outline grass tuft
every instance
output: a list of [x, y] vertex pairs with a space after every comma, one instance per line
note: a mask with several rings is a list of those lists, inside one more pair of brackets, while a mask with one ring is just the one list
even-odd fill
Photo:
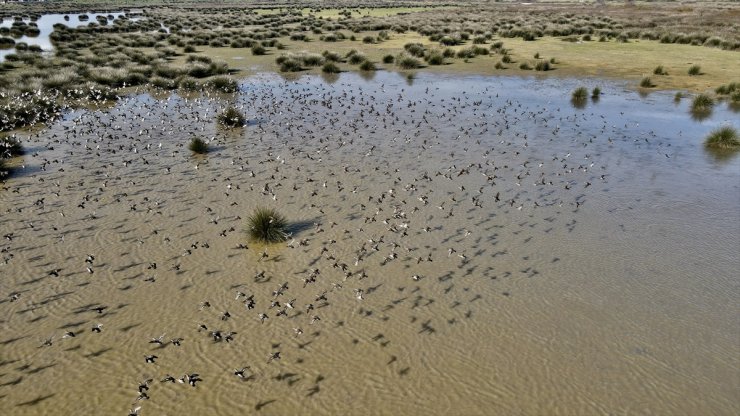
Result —
[[240, 127], [244, 125], [246, 121], [245, 117], [238, 109], [233, 106], [230, 106], [227, 108], [217, 116], [217, 121], [222, 125], [229, 127]]
[[714, 100], [709, 96], [705, 94], [699, 94], [694, 98], [692, 102], [691, 109], [694, 112], [706, 112], [711, 111], [714, 104]]
[[695, 76], [702, 75], [701, 71], [701, 67], [698, 65], [693, 65], [689, 68], [688, 73], [691, 76]]
[[199, 154], [204, 154], [208, 152], [208, 144], [202, 139], [198, 137], [194, 137], [190, 142], [188, 148], [193, 152]]
[[23, 154], [23, 148], [20, 140], [15, 137], [10, 136], [0, 138], [0, 158], [8, 158], [17, 156]]
[[724, 126], [712, 131], [707, 137], [705, 141], [705, 146], [709, 148], [728, 150], [734, 150], [740, 148], [740, 135], [735, 128], [728, 126]]
[[668, 75], [668, 73], [661, 64], [653, 70], [653, 74], [656, 75]]
[[340, 69], [337, 65], [332, 62], [328, 62], [323, 65], [322, 70], [325, 73], [339, 73]]
[[574, 90], [572, 94], [572, 99], [575, 101], [583, 101], [587, 99], [588, 95], [588, 91], [586, 87], [581, 86]]
[[651, 78], [649, 77], [643, 77], [641, 81], [640, 82], [640, 87], [645, 88], [651, 88], [655, 86], [652, 82]]
[[286, 232], [287, 226], [287, 222], [285, 218], [275, 210], [270, 208], [257, 208], [248, 219], [249, 233], [252, 239], [263, 242], [273, 243], [286, 240], [287, 236]]

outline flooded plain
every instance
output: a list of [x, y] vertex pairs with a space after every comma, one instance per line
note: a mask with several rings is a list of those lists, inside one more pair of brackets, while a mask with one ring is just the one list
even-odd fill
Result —
[[[569, 94], [580, 82], [571, 80], [418, 74], [413, 80], [385, 71], [370, 76], [348, 73], [328, 79], [316, 75], [287, 80], [269, 73], [242, 80], [240, 94], [216, 97], [135, 94], [106, 109], [71, 111], [47, 128], [19, 135], [28, 153], [12, 161], [16, 169], [0, 190], [0, 275], [2, 334], [0, 338], [0, 409], [5, 414], [125, 414], [138, 406], [140, 415], [189, 414], [438, 414], [480, 415], [501, 414], [703, 414], [740, 414], [740, 331], [738, 327], [740, 215], [740, 158], [706, 152], [701, 141], [711, 129], [738, 117], [721, 105], [706, 120], [692, 120], [686, 99], [676, 105], [668, 92], [642, 97], [615, 81], [587, 80], [605, 93], [598, 101], [574, 109]], [[292, 236], [286, 243], [262, 246], [246, 239], [246, 219], [257, 206], [275, 207], [289, 219]], [[215, 125], [215, 115], [230, 103], [242, 109], [250, 121], [243, 129], [225, 130]], [[194, 135], [210, 140], [210, 153], [194, 157], [186, 146]]]

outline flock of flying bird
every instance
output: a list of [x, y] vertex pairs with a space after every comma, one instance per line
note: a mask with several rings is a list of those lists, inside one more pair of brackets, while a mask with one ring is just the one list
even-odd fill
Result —
[[[395, 80], [356, 83], [287, 82], [256, 78], [232, 101], [249, 116], [248, 127], [223, 131], [213, 122], [227, 97], [127, 96], [112, 109], [73, 111], [47, 129], [19, 135], [27, 149], [22, 165], [0, 190], [2, 205], [0, 260], [6, 299], [0, 306], [4, 327], [13, 328], [3, 346], [5, 357], [19, 356], [24, 341], [60, 357], [71, 354], [55, 347], [93, 337], [104, 355], [107, 334], [115, 333], [107, 343], [127, 345], [121, 356], [135, 361], [123, 371], [144, 374], [130, 388], [134, 416], [156, 395], [154, 385], [174, 383], [198, 387], [214, 378], [208, 361], [183, 360], [204, 368], [180, 367], [177, 374], [159, 370], [171, 355], [206, 344], [251, 346], [262, 361], [226, 363], [235, 380], [248, 381], [265, 376], [276, 361], [296, 367], [296, 356], [316, 346], [322, 332], [350, 324], [348, 316], [397, 318], [413, 315], [418, 334], [437, 334], [441, 323], [453, 324], [473, 317], [473, 303], [496, 292], [492, 280], [541, 274], [537, 268], [527, 264], [528, 243], [536, 232], [549, 233], [560, 224], [564, 233], [576, 226], [575, 216], [592, 190], [606, 187], [610, 173], [593, 155], [619, 130], [603, 121], [599, 138], [581, 128], [585, 115], [544, 104], [526, 104], [500, 97], [492, 85], [473, 92], [441, 88], [433, 82], [411, 87]], [[244, 231], [250, 210], [259, 205], [274, 206], [291, 220], [286, 242], [264, 246], [248, 240]], [[208, 137], [211, 153], [197, 157], [186, 150], [189, 138]], [[137, 319], [162, 330], [158, 337], [126, 322]], [[406, 347], [397, 345], [388, 365], [401, 365]], [[258, 331], [271, 338], [269, 348], [254, 346], [255, 340]], [[38, 343], [31, 341], [38, 325], [50, 331]], [[87, 319], [63, 326], [69, 314]], [[373, 338], [387, 347], [391, 341], [382, 334]], [[52, 307], [54, 316], [32, 317]], [[77, 356], [66, 365], [85, 367]], [[437, 297], [450, 297], [445, 307]], [[204, 354], [220, 357], [218, 349]], [[320, 392], [317, 381], [310, 394]]]

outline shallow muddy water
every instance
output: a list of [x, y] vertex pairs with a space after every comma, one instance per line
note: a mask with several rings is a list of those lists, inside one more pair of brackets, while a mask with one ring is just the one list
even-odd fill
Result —
[[[740, 158], [706, 153], [701, 140], [714, 126], [735, 122], [736, 115], [718, 107], [711, 118], [698, 122], [688, 117], [688, 101], [675, 105], [667, 92], [642, 97], [618, 84], [595, 80], [605, 93], [599, 101], [577, 110], [568, 101], [577, 81], [424, 75], [410, 81], [394, 73], [378, 72], [371, 80], [349, 72], [329, 81], [312, 75], [289, 81], [268, 73], [244, 80], [236, 97], [194, 97], [134, 95], [103, 111], [77, 110], [39, 132], [20, 134], [28, 153], [12, 161], [17, 170], [0, 191], [1, 278], [0, 407], [4, 414], [123, 414], [141, 405], [140, 414], [437, 414], [441, 415], [542, 414], [737, 414], [740, 410], [737, 250], [740, 233]], [[256, 206], [276, 207], [290, 220], [291, 240], [265, 247], [247, 240], [245, 220]], [[251, 122], [244, 129], [226, 131], [214, 125], [215, 114], [230, 103], [242, 108]], [[206, 156], [192, 156], [186, 145], [195, 135], [212, 140]], [[194, 386], [160, 380], [194, 373], [203, 379]], [[137, 400], [139, 384], [151, 378], [146, 399]], [[240, 292], [253, 297], [254, 308], [248, 309]], [[222, 338], [229, 331], [237, 332], [229, 343]], [[164, 334], [162, 346], [149, 341]], [[249, 366], [241, 379], [234, 371]], [[169, 340], [183, 337], [180, 347]]]

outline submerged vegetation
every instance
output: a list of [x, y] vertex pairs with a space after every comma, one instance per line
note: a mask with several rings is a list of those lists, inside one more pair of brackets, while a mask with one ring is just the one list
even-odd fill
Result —
[[252, 239], [263, 242], [271, 243], [283, 241], [287, 239], [287, 222], [284, 216], [283, 216], [275, 210], [270, 208], [257, 208], [248, 218], [248, 231]]

